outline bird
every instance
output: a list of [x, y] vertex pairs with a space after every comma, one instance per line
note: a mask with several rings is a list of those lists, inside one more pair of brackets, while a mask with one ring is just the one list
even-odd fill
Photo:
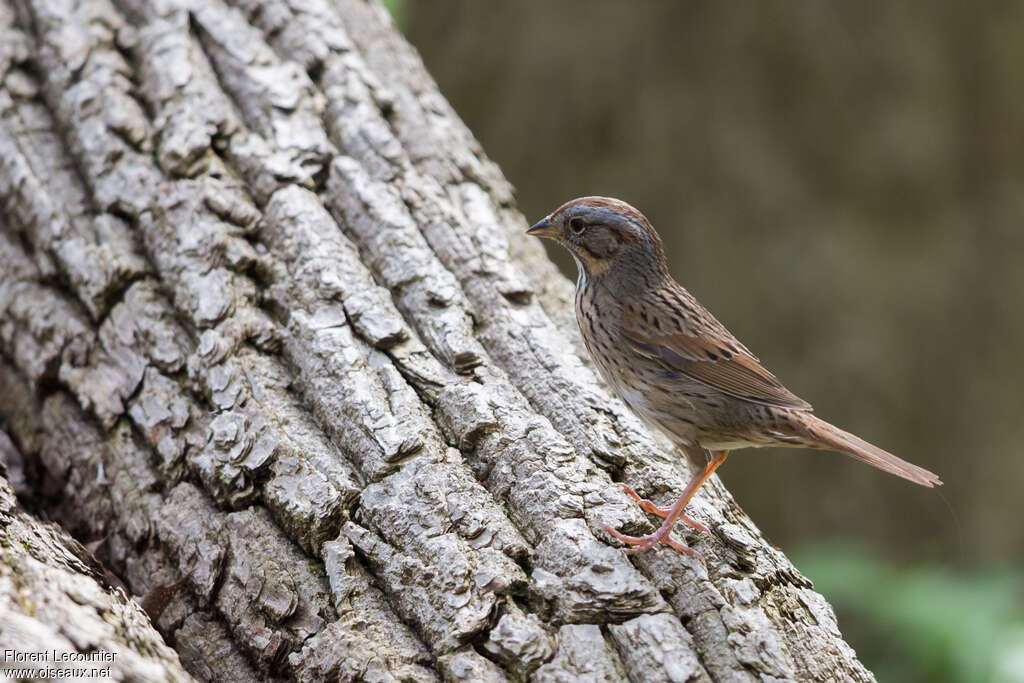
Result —
[[665, 520], [652, 535], [628, 536], [606, 524], [603, 529], [627, 546], [626, 553], [646, 552], [662, 543], [703, 560], [697, 552], [669, 536], [677, 520], [707, 534], [706, 526], [684, 514], [686, 505], [733, 450], [752, 447], [785, 446], [837, 451], [926, 488], [941, 485], [939, 477], [815, 416], [811, 405], [787, 389], [738, 339], [670, 275], [660, 237], [644, 214], [625, 202], [610, 197], [590, 196], [573, 199], [527, 229], [527, 235], [553, 240], [569, 251], [579, 269], [574, 298], [576, 317], [585, 346], [606, 383], [642, 421], [664, 433], [691, 464], [692, 478], [673, 505], [661, 508], [622, 482], [619, 486], [646, 511]]

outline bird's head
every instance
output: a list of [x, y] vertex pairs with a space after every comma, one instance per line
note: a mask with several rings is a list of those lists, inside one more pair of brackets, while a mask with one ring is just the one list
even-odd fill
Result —
[[568, 202], [527, 230], [527, 234], [554, 240], [569, 250], [576, 260], [578, 266], [590, 278], [602, 277], [614, 268], [621, 271], [625, 265], [632, 264], [642, 269], [654, 267], [655, 272], [664, 272], [664, 256], [660, 238], [644, 215], [624, 201], [606, 197], [581, 197]]

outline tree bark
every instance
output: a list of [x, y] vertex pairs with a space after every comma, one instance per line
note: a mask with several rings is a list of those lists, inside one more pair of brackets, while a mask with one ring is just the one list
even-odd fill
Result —
[[[6, 479], [0, 477], [0, 664], [5, 680], [66, 678], [84, 679], [192, 681], [173, 650], [167, 646], [142, 609], [121, 590], [110, 585], [103, 570], [89, 552], [57, 525], [43, 523], [19, 509], [14, 492]], [[0, 450], [9, 460], [14, 450], [6, 435], [0, 431]]]
[[381, 6], [357, 0], [154, 0], [1, 0], [0, 29], [0, 416], [25, 459], [27, 502], [88, 543], [137, 596], [183, 581], [156, 623], [191, 675], [204, 680], [691, 680], [874, 680], [840, 636], [831, 607], [739, 509], [715, 478], [690, 508], [713, 534], [686, 539], [705, 556], [708, 566], [667, 548], [628, 558], [601, 529], [602, 523], [640, 534], [652, 525], [614, 481], [665, 501], [687, 481], [686, 465], [661, 438], [650, 435], [596, 379], [576, 332], [569, 283], [528, 237], [508, 184], [455, 115]]

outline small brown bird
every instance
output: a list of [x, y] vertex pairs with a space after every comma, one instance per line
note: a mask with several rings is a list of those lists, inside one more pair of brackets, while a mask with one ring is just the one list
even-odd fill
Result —
[[553, 239], [570, 251], [579, 269], [575, 298], [576, 314], [584, 342], [605, 380], [638, 416], [667, 435], [689, 460], [696, 472], [679, 498], [670, 508], [661, 508], [621, 485], [645, 510], [665, 519], [655, 534], [633, 538], [607, 526], [608, 533], [632, 547], [630, 553], [646, 551], [662, 542], [693, 556], [697, 553], [668, 536], [677, 519], [705, 533], [707, 528], [682, 513], [698, 489], [725, 460], [731, 449], [781, 445], [838, 451], [925, 487], [942, 485], [936, 474], [903, 460], [812, 415], [812, 406], [789, 391], [715, 318], [669, 275], [661, 241], [646, 217], [627, 203], [606, 197], [582, 197], [565, 204], [526, 231], [531, 235]]

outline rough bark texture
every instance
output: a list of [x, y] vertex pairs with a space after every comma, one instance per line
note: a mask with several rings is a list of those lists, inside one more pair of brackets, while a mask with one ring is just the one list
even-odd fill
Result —
[[602, 388], [582, 353], [571, 310], [571, 287], [529, 238], [507, 182], [479, 148], [379, 6], [358, 0], [155, 0], [2, 0], [0, 15], [0, 416], [25, 460], [25, 498], [88, 543], [137, 596], [185, 579], [156, 624], [194, 677], [207, 680], [331, 679], [414, 680], [873, 680], [839, 634], [831, 608], [780, 552], [769, 546], [716, 479], [697, 497], [691, 513], [712, 528], [712, 537], [687, 537], [707, 559], [707, 566], [667, 548], [627, 558], [599, 528], [604, 522], [640, 534], [652, 524], [613, 483], [621, 480], [663, 502], [685, 486], [687, 467]]
[[[82, 679], [192, 681], [173, 651], [164, 642], [144, 611], [120, 589], [112, 587], [90, 553], [58, 526], [44, 524], [19, 509], [10, 483], [0, 476], [0, 660], [5, 668], [21, 668], [20, 676], [27, 679], [35, 675], [47, 680], [56, 677]], [[15, 648], [20, 654], [47, 653], [43, 660], [20, 661], [8, 648]], [[0, 431], [0, 448], [8, 456], [14, 452], [6, 435]], [[7, 670], [3, 680], [12, 680], [16, 674]], [[97, 652], [93, 660], [78, 655]]]

